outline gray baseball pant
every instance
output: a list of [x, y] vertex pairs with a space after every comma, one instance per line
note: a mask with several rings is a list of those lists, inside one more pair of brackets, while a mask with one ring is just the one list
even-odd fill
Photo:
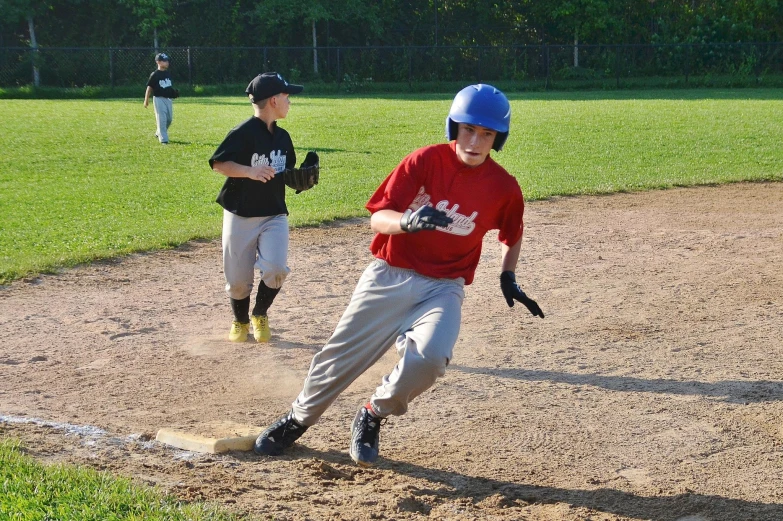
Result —
[[251, 294], [254, 284], [254, 268], [260, 269], [260, 277], [269, 288], [276, 289], [281, 287], [290, 270], [287, 264], [287, 258], [289, 239], [288, 219], [285, 214], [266, 217], [240, 217], [224, 209], [222, 236], [223, 258], [223, 266], [226, 283], [226, 291], [229, 297], [236, 300], [242, 300]]
[[153, 96], [153, 103], [157, 127], [156, 134], [161, 143], [168, 143], [169, 139], [167, 131], [173, 120], [173, 101], [169, 98]]
[[357, 285], [349, 304], [329, 341], [313, 359], [302, 390], [292, 405], [295, 419], [304, 425], [314, 425], [330, 405], [351, 383], [380, 359], [390, 346], [395, 345], [400, 358], [393, 370], [383, 378], [370, 400], [375, 413], [381, 416], [402, 415], [407, 411], [408, 403], [435, 383], [438, 377], [443, 376], [459, 334], [464, 288], [464, 279], [435, 279], [423, 276], [412, 270], [393, 267], [376, 258], [364, 272]]

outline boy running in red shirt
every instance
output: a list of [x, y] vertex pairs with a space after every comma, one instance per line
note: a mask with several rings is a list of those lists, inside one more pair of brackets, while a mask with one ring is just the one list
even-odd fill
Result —
[[350, 456], [361, 466], [371, 466], [378, 458], [380, 424], [388, 416], [405, 414], [409, 402], [433, 385], [437, 378], [444, 375], [459, 333], [464, 285], [472, 283], [484, 236], [489, 230], [498, 229], [502, 252], [500, 286], [509, 307], [516, 300], [524, 304], [534, 316], [545, 317], [537, 303], [524, 294], [514, 279], [522, 242], [524, 199], [517, 180], [490, 157], [490, 150], [501, 150], [509, 134], [510, 105], [504, 94], [488, 84], [468, 86], [456, 95], [445, 123], [449, 142], [418, 149], [402, 160], [371, 197], [366, 207], [371, 213], [371, 228], [376, 234], [370, 246], [375, 259], [361, 276], [348, 306], [329, 341], [313, 359], [302, 390], [288, 413], [258, 437], [254, 449], [257, 454], [279, 455], [316, 422], [341, 392], [379, 359], [394, 344], [401, 359], [384, 379], [368, 402], [359, 409], [351, 428]]

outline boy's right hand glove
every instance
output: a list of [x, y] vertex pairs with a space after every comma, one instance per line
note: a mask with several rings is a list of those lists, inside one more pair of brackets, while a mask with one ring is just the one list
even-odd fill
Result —
[[410, 233], [418, 232], [424, 230], [433, 230], [437, 227], [445, 227], [454, 221], [444, 212], [427, 205], [423, 205], [416, 210], [407, 209], [403, 214], [400, 220], [400, 226], [403, 231]]
[[525, 305], [532, 315], [544, 318], [544, 314], [536, 302], [528, 297], [516, 283], [515, 273], [511, 271], [505, 271], [501, 273], [500, 279], [501, 289], [509, 307], [514, 307], [514, 299]]
[[318, 153], [311, 151], [307, 153], [305, 160], [302, 163], [299, 168], [287, 169], [283, 172], [283, 178], [286, 185], [295, 190], [297, 194], [302, 191], [310, 189], [319, 182], [320, 167]]

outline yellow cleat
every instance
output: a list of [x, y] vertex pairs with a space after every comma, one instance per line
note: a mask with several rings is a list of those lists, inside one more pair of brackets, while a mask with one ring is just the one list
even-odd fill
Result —
[[244, 342], [247, 340], [249, 329], [249, 323], [241, 323], [235, 320], [232, 323], [228, 338], [231, 342]]
[[265, 315], [260, 315], [258, 316], [254, 315], [250, 317], [253, 325], [253, 331], [254, 337], [257, 342], [268, 342], [271, 337], [271, 332], [269, 326], [268, 317]]

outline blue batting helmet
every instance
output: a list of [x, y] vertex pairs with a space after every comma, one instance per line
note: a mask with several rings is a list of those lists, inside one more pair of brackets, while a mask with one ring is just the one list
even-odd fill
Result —
[[448, 140], [456, 139], [458, 123], [463, 123], [485, 127], [496, 131], [497, 135], [492, 148], [497, 151], [501, 150], [509, 134], [511, 114], [509, 101], [501, 91], [490, 85], [484, 84], [470, 85], [458, 92], [454, 99], [446, 121], [446, 135]]

